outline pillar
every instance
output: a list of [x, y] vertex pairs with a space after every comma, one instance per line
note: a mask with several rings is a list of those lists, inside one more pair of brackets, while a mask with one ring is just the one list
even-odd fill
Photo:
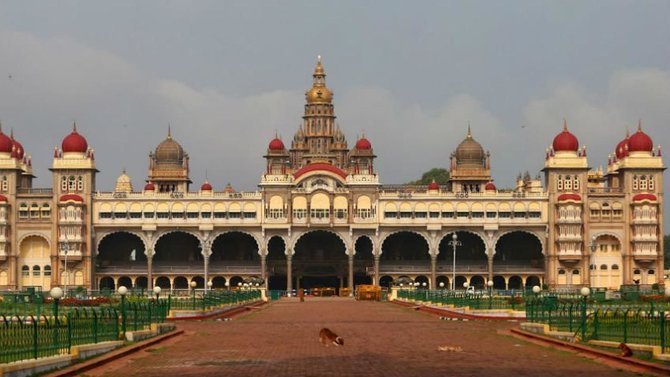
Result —
[[289, 296], [292, 292], [293, 287], [292, 286], [292, 253], [289, 252], [286, 256], [287, 262], [287, 292]]
[[429, 289], [436, 289], [436, 275], [437, 255], [435, 254], [431, 254], [431, 265], [430, 278]]
[[488, 272], [488, 280], [491, 281], [493, 280], [493, 255], [490, 253], [487, 254]]
[[150, 293], [152, 291], [154, 283], [153, 279], [152, 266], [152, 261], [154, 253], [154, 250], [150, 248], [145, 253], [147, 257], [147, 285], [148, 285], [147, 289]]
[[374, 255], [374, 278], [373, 285], [380, 285], [380, 255]]
[[348, 253], [348, 283], [347, 285], [350, 290], [350, 294], [353, 293], [354, 285], [354, 281], [353, 277], [354, 273], [354, 254], [352, 253]]
[[260, 255], [260, 259], [261, 257], [261, 279], [263, 279], [264, 283], [266, 289], [268, 289], [267, 275], [266, 269], [267, 271], [267, 263], [266, 258], [267, 260], [267, 254], [265, 253]]

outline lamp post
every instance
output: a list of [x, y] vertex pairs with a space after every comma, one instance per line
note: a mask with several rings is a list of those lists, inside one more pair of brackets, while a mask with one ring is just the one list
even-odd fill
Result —
[[121, 298], [121, 304], [122, 326], [122, 335], [124, 340], [126, 337], [126, 319], [125, 300], [125, 296], [127, 293], [127, 288], [124, 286], [120, 286], [117, 291], [120, 294]]
[[58, 287], [55, 287], [50, 290], [50, 295], [54, 302], [53, 303], [53, 313], [55, 318], [59, 317], [58, 316], [58, 312], [59, 300], [63, 297], [63, 293], [64, 294], [62, 289]]
[[197, 285], [197, 284], [193, 279], [190, 283], [191, 290], [192, 294], [192, 309], [195, 310], [195, 289]]
[[581, 316], [581, 341], [583, 342], [585, 341], [586, 329], [586, 310], [587, 298], [590, 294], [590, 290], [588, 287], [585, 287], [581, 288], [580, 293], [582, 295]]
[[596, 240], [596, 236], [595, 235], [591, 238], [591, 242], [590, 247], [591, 253], [589, 259], [589, 274], [590, 280], [589, 278], [590, 285], [591, 287], [595, 286], [594, 282], [597, 269], [597, 268], [594, 263], [594, 255], [597, 248]]
[[161, 292], [161, 287], [159, 286], [154, 286], [153, 291], [156, 296], [156, 301], [160, 300], [159, 299], [159, 296]]
[[443, 289], [445, 285], [444, 282], [440, 282], [439, 285], [440, 289]]
[[453, 255], [452, 276], [452, 282], [451, 287], [452, 291], [455, 290], [455, 277], [456, 271], [455, 273], [456, 261], [456, 250], [457, 246], [461, 246], [461, 242], [459, 241], [456, 233], [453, 233], [452, 238], [452, 240], [448, 242], [449, 245], [453, 247]]
[[65, 241], [61, 243], [61, 250], [64, 255], [64, 269], [65, 279], [63, 292], [64, 296], [67, 296], [67, 286], [69, 282], [69, 275], [67, 271], [67, 260], [69, 249], [69, 242], [66, 237]]
[[487, 283], [487, 284], [489, 291], [489, 310], [492, 309], [492, 291], [494, 283], [493, 280], [489, 280]]
[[[54, 325], [55, 331], [53, 331], [53, 344], [58, 348], [59, 340], [59, 335], [58, 316], [58, 311], [59, 301], [63, 296], [63, 291], [60, 287], [55, 287], [50, 290], [50, 295], [53, 299], [53, 303]], [[36, 348], [34, 352], [36, 356], [37, 354]], [[37, 344], [37, 342], [34, 343]]]

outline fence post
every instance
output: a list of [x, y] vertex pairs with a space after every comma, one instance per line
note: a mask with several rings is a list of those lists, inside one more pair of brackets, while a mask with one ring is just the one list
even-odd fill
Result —
[[93, 319], [93, 327], [94, 343], [98, 344], [98, 318], [97, 313], [95, 309], [92, 309]]
[[33, 324], [32, 329], [33, 327], [33, 334], [32, 332], [33, 338], [33, 358], [37, 359], [38, 357], [38, 324], [39, 318], [38, 316], [37, 321], [33, 320]]
[[661, 352], [663, 353], [665, 352], [666, 344], [666, 337], [665, 330], [666, 324], [665, 313], [662, 309], [659, 314], [660, 314], [660, 338]]
[[624, 312], [623, 325], [623, 338], [624, 338], [623, 342], [626, 343], [628, 342], [628, 334], [627, 330], [628, 324], [628, 317], [629, 309], [626, 309]]
[[586, 304], [587, 300], [586, 296], [582, 296], [581, 311], [581, 341], [583, 342], [585, 341], [586, 331]]

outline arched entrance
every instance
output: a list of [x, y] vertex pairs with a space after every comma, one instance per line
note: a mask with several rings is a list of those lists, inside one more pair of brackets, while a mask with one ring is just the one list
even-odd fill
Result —
[[428, 244], [425, 238], [418, 233], [410, 231], [401, 231], [389, 235], [383, 241], [381, 246], [380, 265], [380, 272], [386, 274], [396, 276], [412, 271], [428, 274], [430, 273], [430, 258]]
[[345, 245], [339, 237], [331, 232], [319, 230], [309, 232], [302, 235], [296, 242], [292, 265], [293, 267], [293, 277], [297, 283], [293, 287], [312, 289], [310, 288], [325, 287], [341, 288], [345, 285], [348, 272], [348, 265]]
[[210, 271], [216, 271], [217, 267], [228, 266], [260, 266], [260, 257], [258, 253], [258, 246], [254, 237], [246, 233], [234, 231], [225, 233], [218, 236], [214, 241], [212, 245], [212, 252], [209, 263]]
[[[456, 272], [467, 271], [487, 272], [488, 267], [488, 262], [485, 245], [482, 239], [477, 234], [461, 231], [456, 232], [457, 240], [460, 244], [456, 246]], [[454, 253], [454, 247], [448, 243], [453, 239], [453, 233], [449, 233], [442, 238], [439, 245], [439, 253], [437, 259], [439, 265], [451, 269], [453, 263]]]
[[[40, 236], [27, 236], [21, 241], [20, 246], [19, 257], [17, 261], [20, 271], [20, 287], [24, 289], [27, 287], [38, 287], [47, 292], [51, 286], [51, 272], [50, 247], [46, 239]], [[70, 287], [74, 285], [74, 270], [73, 272], [74, 263], [68, 265], [69, 283]], [[66, 281], [61, 280], [61, 285]]]
[[379, 285], [382, 287], [386, 287], [390, 288], [391, 287], [393, 283], [393, 279], [391, 276], [385, 275], [380, 278]]
[[[523, 231], [512, 231], [501, 236], [498, 240], [495, 247], [496, 251], [493, 260], [493, 271], [497, 273], [505, 273], [534, 274], [539, 275], [544, 273], [544, 256], [542, 252], [542, 245], [538, 237], [533, 234]], [[510, 284], [508, 289], [521, 289], [519, 288], [514, 288]]]
[[591, 260], [591, 286], [596, 287], [618, 289], [623, 283], [623, 279], [621, 267], [623, 262], [621, 250], [621, 244], [617, 238], [611, 235], [605, 234], [596, 237], [595, 242], [595, 249], [592, 253]]
[[268, 242], [268, 252], [266, 260], [268, 275], [268, 288], [271, 290], [286, 290], [287, 288], [286, 282], [287, 278], [286, 272], [287, 266], [286, 256], [285, 252], [286, 248], [283, 238], [279, 236], [272, 236]]
[[372, 284], [372, 277], [367, 271], [374, 268], [373, 244], [371, 240], [368, 236], [362, 236], [357, 239], [355, 244], [354, 269], [354, 286], [362, 284]]

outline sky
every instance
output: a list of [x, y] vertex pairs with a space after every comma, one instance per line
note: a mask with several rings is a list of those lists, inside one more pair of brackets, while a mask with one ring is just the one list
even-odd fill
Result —
[[167, 127], [189, 155], [194, 191], [207, 179], [219, 191], [229, 182], [238, 190], [255, 190], [262, 174], [267, 145], [277, 132], [288, 146], [303, 116], [304, 92], [309, 88], [317, 55], [321, 55], [329, 86], [334, 92], [335, 113], [351, 147], [362, 133], [372, 142], [381, 183], [392, 184], [415, 180], [432, 167], [449, 167], [449, 156], [466, 135], [468, 123], [475, 138], [491, 153], [492, 173], [498, 188], [511, 187], [520, 171], [536, 176], [543, 167], [545, 151], [566, 120], [569, 128], [587, 148], [590, 167], [605, 166], [617, 143], [640, 122], [656, 145], [666, 146], [670, 140], [670, 1], [384, 1], [57, 1], [0, 1], [0, 120], [6, 133], [10, 128], [32, 157], [37, 187], [51, 187], [50, 167], [54, 149], [71, 130], [73, 121], [95, 150], [99, 191], [110, 191], [124, 168], [139, 191], [148, 174], [148, 154], [167, 136]]

